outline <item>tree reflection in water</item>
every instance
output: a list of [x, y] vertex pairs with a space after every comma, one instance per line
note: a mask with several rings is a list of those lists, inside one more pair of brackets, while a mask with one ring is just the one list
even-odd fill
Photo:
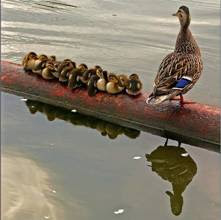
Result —
[[152, 152], [150, 154], [146, 154], [147, 161], [151, 163], [150, 167], [152, 167], [152, 171], [157, 173], [162, 179], [169, 181], [172, 185], [173, 192], [167, 191], [165, 192], [170, 198], [171, 210], [173, 214], [177, 216], [181, 214], [183, 205], [183, 198], [182, 194], [185, 190], [188, 184], [190, 183], [197, 172], [197, 165], [191, 157], [184, 148], [180, 147], [172, 146], [167, 146], [167, 140], [165, 146], [160, 146]]
[[89, 127], [93, 129], [96, 129], [102, 136], [106, 136], [111, 139], [114, 139], [123, 134], [132, 139], [136, 138], [140, 135], [140, 131], [134, 129], [128, 128], [111, 123], [91, 116], [87, 116], [76, 112], [74, 113], [70, 111], [63, 108], [57, 107], [47, 104], [31, 100], [26, 100], [26, 104], [31, 114], [34, 114], [38, 112], [45, 114], [48, 120], [51, 121], [58, 119], [66, 121], [72, 123], [73, 125]]

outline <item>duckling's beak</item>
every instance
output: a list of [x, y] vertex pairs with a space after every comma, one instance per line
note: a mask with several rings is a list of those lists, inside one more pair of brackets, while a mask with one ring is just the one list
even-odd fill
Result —
[[172, 16], [178, 16], [178, 12], [174, 13], [173, 12]]

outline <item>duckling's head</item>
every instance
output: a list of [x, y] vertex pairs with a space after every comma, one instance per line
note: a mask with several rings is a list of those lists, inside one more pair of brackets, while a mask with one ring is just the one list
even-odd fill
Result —
[[55, 71], [55, 68], [53, 62], [47, 62], [46, 64], [46, 68], [50, 70], [51, 71]]
[[70, 59], [64, 59], [63, 62], [68, 63], [72, 62], [72, 60]]
[[100, 76], [98, 77], [103, 78], [103, 69], [98, 65], [97, 64], [94, 68], [96, 72], [97, 76]]
[[56, 56], [55, 55], [51, 55], [50, 57], [49, 55], [49, 60], [54, 61], [56, 61]]
[[131, 80], [139, 80], [139, 78], [138, 74], [134, 73], [130, 75], [129, 78]]
[[119, 83], [118, 77], [114, 74], [112, 73], [110, 73], [108, 77], [108, 81], [111, 82], [115, 83]]
[[177, 16], [180, 22], [181, 27], [184, 28], [188, 28], [188, 27], [190, 24], [191, 19], [189, 11], [189, 8], [185, 6], [181, 6], [175, 14], [171, 14], [174, 16]]
[[83, 63], [79, 65], [78, 68], [80, 70], [83, 72], [87, 70], [88, 68], [86, 64]]
[[46, 55], [42, 54], [40, 55], [38, 55], [38, 59], [42, 61], [44, 61], [48, 60], [48, 57]]
[[36, 64], [35, 68], [36, 70], [44, 68], [46, 65], [47, 60], [48, 62], [48, 57], [46, 55], [42, 54], [40, 55], [38, 55], [37, 58], [36, 63], [34, 64]]
[[120, 74], [118, 77], [120, 85], [122, 86], [120, 87], [127, 87], [129, 84], [129, 80], [127, 76], [123, 74]]
[[29, 52], [27, 55], [28, 60], [29, 59], [33, 59], [37, 58], [37, 54], [34, 52]]

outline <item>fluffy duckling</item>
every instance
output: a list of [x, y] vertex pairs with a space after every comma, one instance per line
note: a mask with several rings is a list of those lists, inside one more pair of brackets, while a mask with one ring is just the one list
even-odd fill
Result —
[[142, 89], [142, 83], [139, 78], [139, 77], [135, 72], [133, 75], [132, 73], [129, 77], [129, 83], [126, 87], [126, 92], [127, 94], [135, 96], [140, 94]]
[[97, 75], [92, 75], [88, 82], [88, 94], [89, 96], [93, 96], [96, 95], [97, 91], [98, 91], [97, 86], [97, 81], [99, 80], [99, 76], [96, 74]]
[[35, 59], [34, 66], [32, 68], [32, 72], [37, 74], [39, 75], [43, 75], [41, 74], [42, 70], [46, 67], [47, 60], [48, 62], [48, 57], [46, 55], [42, 54], [40, 55], [38, 55], [36, 61]]
[[121, 74], [117, 76], [119, 80], [119, 84], [120, 86], [125, 88], [129, 86], [129, 80], [128, 76], [125, 75], [125, 74]]
[[69, 59], [65, 59], [63, 62], [62, 61], [58, 67], [57, 74], [59, 75], [57, 75], [59, 79], [60, 82], [67, 82], [68, 80], [69, 75], [68, 75], [70, 71], [76, 68], [76, 63], [72, 61]]
[[92, 76], [92, 75], [96, 75], [98, 70], [99, 71], [100, 71], [101, 73], [102, 69], [100, 66], [96, 65], [92, 68], [88, 69], [84, 72], [80, 78], [80, 79], [82, 82], [83, 83], [88, 85], [88, 83], [90, 79]]
[[73, 89], [80, 86], [81, 84], [80, 78], [82, 75], [88, 68], [86, 64], [80, 64], [77, 68], [73, 69], [69, 74], [68, 81], [68, 88]]
[[108, 75], [107, 71], [103, 71], [101, 67], [100, 66], [96, 66], [99, 67], [96, 70], [96, 74], [91, 76], [89, 81], [88, 82], [88, 94], [89, 96], [93, 96], [96, 95], [96, 94], [98, 90], [101, 91], [106, 91], [106, 85], [108, 81]]
[[47, 66], [41, 71], [41, 74], [44, 79], [50, 80], [55, 78], [53, 74], [54, 71], [55, 73], [55, 69], [53, 63], [54, 62], [49, 62], [45, 65]]
[[22, 61], [22, 66], [23, 66], [25, 71], [33, 71], [31, 70], [35, 69], [37, 63], [36, 62], [38, 58], [37, 59], [37, 54], [34, 52], [28, 52], [30, 53], [26, 54]]
[[39, 74], [39, 71], [46, 67], [46, 64], [49, 59], [46, 55], [42, 54], [40, 55], [38, 55], [36, 63], [35, 69], [33, 69], [33, 70], [38, 72]]
[[111, 73], [110, 75], [109, 73], [108, 79], [108, 83], [106, 85], [106, 91], [110, 94], [115, 94], [119, 93], [123, 91], [124, 87], [122, 87], [120, 82], [118, 78], [115, 74]]
[[99, 91], [106, 91], [106, 86], [108, 82], [108, 73], [107, 71], [103, 71], [101, 72], [97, 72], [97, 74], [99, 77], [98, 81], [97, 79], [96, 87], [97, 87]]

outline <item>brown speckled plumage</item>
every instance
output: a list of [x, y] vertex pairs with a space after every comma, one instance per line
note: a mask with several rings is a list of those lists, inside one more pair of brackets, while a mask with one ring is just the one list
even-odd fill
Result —
[[[160, 98], [160, 96], [164, 96], [161, 100], [156, 101], [159, 103], [172, 98], [178, 95], [183, 94], [189, 91], [200, 77], [203, 67], [200, 50], [189, 28], [190, 20], [189, 9], [185, 6], [181, 6], [176, 14], [173, 14], [178, 17], [180, 21], [181, 27], [180, 31], [178, 35], [174, 51], [166, 56], [161, 63], [156, 77], [154, 81], [154, 86], [153, 91], [149, 97], [148, 102], [152, 101], [154, 103], [156, 99]], [[192, 79], [191, 83], [185, 86], [182, 90], [174, 88], [175, 84], [183, 77], [188, 77]]]

